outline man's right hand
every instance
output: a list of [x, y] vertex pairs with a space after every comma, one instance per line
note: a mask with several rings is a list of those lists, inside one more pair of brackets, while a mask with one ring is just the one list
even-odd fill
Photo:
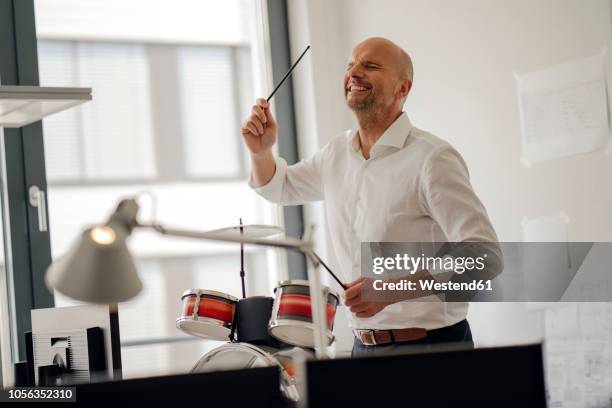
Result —
[[272, 147], [276, 141], [277, 135], [277, 125], [271, 113], [269, 103], [263, 98], [258, 98], [256, 103], [252, 108], [251, 114], [241, 127], [241, 133], [249, 150], [253, 156], [258, 156], [264, 154], [271, 153]]

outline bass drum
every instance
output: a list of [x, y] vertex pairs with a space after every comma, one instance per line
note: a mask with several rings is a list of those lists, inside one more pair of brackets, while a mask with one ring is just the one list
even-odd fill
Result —
[[205, 354], [200, 359], [191, 370], [192, 373], [199, 373], [250, 368], [276, 366], [280, 369], [281, 390], [284, 396], [292, 401], [299, 401], [299, 394], [296, 379], [294, 375], [289, 375], [283, 364], [272, 353], [277, 350], [270, 348], [257, 347], [246, 343], [228, 343], [217, 348]]

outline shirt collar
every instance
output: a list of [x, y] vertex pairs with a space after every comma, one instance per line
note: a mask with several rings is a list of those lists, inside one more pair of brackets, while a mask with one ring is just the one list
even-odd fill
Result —
[[[404, 146], [406, 141], [413, 126], [405, 112], [402, 112], [398, 118], [391, 124], [373, 146], [373, 150], [378, 146], [385, 146], [400, 149]], [[354, 151], [358, 152], [361, 148], [357, 130], [353, 132], [353, 136], [351, 140], [351, 146]]]

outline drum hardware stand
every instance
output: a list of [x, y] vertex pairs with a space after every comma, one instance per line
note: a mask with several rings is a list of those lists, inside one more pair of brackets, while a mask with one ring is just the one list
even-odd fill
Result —
[[236, 329], [236, 322], [237, 322], [236, 318], [237, 314], [235, 309], [234, 312], [234, 314], [232, 320], [232, 326], [230, 332], [230, 333], [228, 336], [229, 340], [231, 343], [235, 343], [236, 341], [236, 335], [235, 337]]
[[[240, 242], [240, 274], [242, 290], [242, 299], [246, 298], [245, 283], [244, 259], [244, 242]], [[242, 238], [244, 234], [244, 232], [242, 218], [240, 218], [240, 234]]]
[[200, 293], [198, 290], [196, 300], [194, 304], [193, 311], [193, 319], [195, 320], [199, 320], [199, 307], [201, 299], [199, 295]]

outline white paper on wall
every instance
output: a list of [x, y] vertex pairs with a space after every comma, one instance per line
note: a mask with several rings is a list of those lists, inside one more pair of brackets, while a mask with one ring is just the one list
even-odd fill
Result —
[[605, 55], [608, 50], [604, 49], [600, 54], [544, 69], [536, 72], [522, 75], [515, 74], [517, 85], [522, 134], [522, 155], [521, 160], [527, 167], [536, 162], [605, 149], [610, 141], [609, 111], [605, 73]]
[[545, 368], [548, 403], [548, 407], [569, 408], [577, 408], [585, 406], [585, 375], [582, 342], [574, 339], [552, 340], [546, 339], [545, 348]]
[[[542, 310], [544, 314], [544, 351], [548, 406], [560, 408], [589, 407], [612, 407], [612, 302], [568, 302], [529, 302], [527, 308]], [[522, 222], [524, 242], [568, 242], [570, 218], [561, 211], [558, 215], [530, 219], [524, 218]], [[589, 257], [584, 258], [585, 253], [578, 254], [569, 247], [568, 252], [570, 263], [578, 265], [588, 266]], [[564, 255], [559, 254], [557, 264], [552, 264], [553, 268], [561, 268]], [[589, 273], [598, 272], [598, 268], [587, 268]], [[588, 252], [604, 249], [596, 246]], [[596, 257], [595, 261], [602, 263], [600, 257]], [[583, 293], [581, 300], [587, 298]]]
[[545, 366], [548, 397], [548, 407], [608, 407], [612, 405], [612, 304], [601, 302], [591, 303], [571, 303], [560, 309], [549, 310], [545, 312]]
[[566, 339], [579, 340], [581, 337], [580, 312], [577, 303], [559, 303], [559, 307], [552, 309], [546, 311], [544, 315], [544, 335], [545, 339]]

